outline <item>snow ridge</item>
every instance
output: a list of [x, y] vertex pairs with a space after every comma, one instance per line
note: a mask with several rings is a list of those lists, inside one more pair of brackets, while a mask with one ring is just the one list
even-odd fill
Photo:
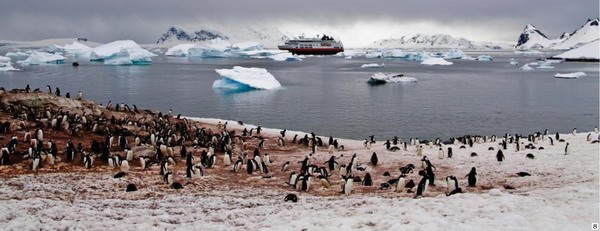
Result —
[[202, 29], [198, 31], [195, 31], [190, 34], [184, 30], [180, 28], [174, 27], [170, 27], [157, 41], [156, 43], [159, 44], [174, 40], [179, 41], [183, 41], [196, 42], [210, 40], [218, 38], [225, 40], [230, 39], [224, 35], [217, 31], [211, 30]]

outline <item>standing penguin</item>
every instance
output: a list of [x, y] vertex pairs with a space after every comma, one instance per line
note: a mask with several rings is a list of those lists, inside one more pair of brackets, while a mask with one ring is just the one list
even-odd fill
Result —
[[329, 189], [331, 186], [331, 184], [328, 179], [327, 176], [319, 175], [318, 177], [321, 184], [324, 188]]
[[475, 187], [477, 181], [476, 177], [477, 175], [476, 168], [474, 167], [472, 167], [471, 171], [464, 177], [468, 177], [468, 186], [471, 187]]
[[449, 147], [448, 146], [447, 153], [448, 158], [452, 158], [453, 152], [452, 153], [452, 149], [453, 148]]
[[253, 173], [254, 167], [253, 160], [254, 162], [253, 158], [252, 160], [248, 160], [247, 163], [246, 167], [247, 171], [247, 173], [251, 175]]
[[444, 157], [444, 153], [442, 148], [439, 148], [438, 153], [438, 157], [439, 159], [443, 159]]
[[294, 185], [295, 185], [297, 177], [297, 175], [295, 171], [292, 171], [288, 179], [288, 184], [293, 186]]
[[347, 176], [349, 177], [344, 177], [343, 192], [346, 196], [349, 196], [351, 193], [353, 189], [353, 177], [351, 176]]
[[570, 154], [570, 145], [567, 141], [565, 148], [565, 154], [563, 155], [567, 155]]
[[419, 175], [423, 176], [419, 183], [418, 182], [417, 191], [415, 197], [416, 198], [420, 197], [425, 195], [426, 193], [428, 182], [428, 178], [429, 178], [426, 172], [422, 170], [420, 172], [419, 170]]
[[285, 162], [281, 169], [281, 171], [287, 171], [289, 169], [290, 161], [286, 161], [286, 164]]
[[497, 155], [496, 154], [497, 161], [501, 162], [505, 159], [505, 155], [504, 157], [502, 150], [498, 150]]
[[573, 128], [572, 133], [573, 136], [576, 136], [577, 132], [577, 129], [575, 128]]
[[38, 168], [41, 162], [41, 158], [38, 152], [36, 152], [33, 157], [32, 169], [34, 172], [37, 171]]
[[430, 161], [428, 160], [426, 160], [427, 167], [426, 168], [426, 173], [428, 177], [428, 179], [429, 185], [434, 186], [435, 186], [434, 182], [435, 178], [435, 174], [433, 173], [433, 169], [436, 169], [436, 167], [432, 165]]
[[377, 166], [378, 162], [378, 158], [376, 153], [374, 151], [371, 157], [371, 163], [373, 166]]
[[238, 159], [233, 166], [233, 172], [236, 173], [239, 171], [243, 164], [243, 162], [242, 158], [238, 156]]
[[362, 185], [365, 186], [372, 186], [373, 183], [371, 177], [370, 173], [367, 173], [364, 178], [362, 182]]
[[556, 140], [559, 140], [560, 138], [560, 136], [558, 132], [556, 132], [555, 137]]
[[130, 168], [129, 163], [127, 160], [122, 160], [121, 163], [120, 168], [122, 172], [128, 173]]
[[406, 175], [405, 174], [401, 174], [398, 178], [395, 191], [398, 192], [403, 192], [406, 185], [406, 178], [405, 180]]
[[335, 160], [335, 156], [332, 155], [329, 159], [329, 160], [324, 163], [328, 164], [329, 171], [334, 171], [335, 169], [337, 164], [338, 164]]
[[453, 176], [447, 176], [446, 178], [447, 188], [446, 192], [447, 196], [449, 194], [457, 188], [457, 184], [458, 184], [455, 177]]

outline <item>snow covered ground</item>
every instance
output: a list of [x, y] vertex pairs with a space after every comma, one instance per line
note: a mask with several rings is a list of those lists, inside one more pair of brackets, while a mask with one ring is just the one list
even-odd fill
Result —
[[[496, 161], [497, 143], [476, 143], [473, 148], [460, 149], [458, 145], [448, 145], [454, 149], [454, 157], [438, 159], [436, 147], [425, 146], [424, 152], [436, 167], [436, 183], [425, 197], [414, 199], [414, 193], [400, 193], [378, 189], [378, 184], [391, 178], [381, 176], [384, 171], [389, 171], [393, 177], [398, 175], [398, 167], [412, 162], [420, 169], [420, 156], [416, 156], [415, 146], [409, 146], [407, 151], [389, 152], [379, 141], [368, 151], [360, 141], [339, 139], [347, 151], [335, 152], [336, 156], [345, 155], [337, 161], [347, 163], [352, 153], [358, 153], [358, 162], [367, 168], [366, 172], [354, 171], [361, 177], [367, 172], [371, 173], [376, 186], [367, 187], [354, 184], [355, 192], [349, 196], [341, 195], [339, 185], [332, 183], [332, 189], [325, 189], [316, 182], [307, 193], [295, 191], [285, 184], [289, 172], [280, 172], [279, 166], [288, 159], [292, 163], [291, 170], [299, 169], [297, 162], [310, 151], [303, 149], [280, 149], [270, 152], [274, 161], [272, 179], [244, 173], [232, 174], [229, 167], [217, 165], [216, 169], [205, 169], [206, 177], [191, 179], [184, 178], [181, 165], [175, 170], [175, 181], [182, 182], [185, 188], [177, 191], [162, 183], [156, 168], [145, 171], [134, 165], [131, 173], [123, 179], [112, 179], [114, 171], [103, 165], [89, 170], [82, 169], [65, 173], [65, 168], [36, 174], [4, 174], [0, 183], [0, 226], [5, 230], [74, 229], [92, 230], [187, 230], [192, 229], [215, 230], [348, 230], [352, 229], [367, 230], [590, 230], [591, 222], [599, 222], [599, 146], [586, 140], [588, 132], [575, 135], [562, 134], [560, 138], [566, 141], [550, 143], [548, 138], [533, 145], [546, 149], [527, 149], [517, 152], [514, 145], [509, 145], [504, 163]], [[446, 197], [444, 193], [446, 185], [442, 178], [448, 175], [456, 175], [465, 193]], [[478, 187], [467, 187], [465, 177], [472, 167], [478, 167]], [[319, 165], [331, 155], [325, 150], [318, 150], [313, 162]], [[376, 167], [367, 164], [373, 151], [378, 154], [380, 165]], [[296, 203], [284, 202], [283, 198], [289, 193], [296, 193], [300, 200]], [[0, 166], [0, 172], [17, 171], [24, 166]], [[277, 137], [280, 129], [264, 129], [263, 135]], [[140, 191], [125, 193], [127, 183], [135, 183]], [[256, 127], [228, 121], [228, 128]], [[564, 155], [565, 142], [570, 143], [572, 149], [569, 155]], [[285, 137], [301, 136], [306, 133], [289, 131]], [[215, 124], [223, 119], [200, 119], [204, 122]], [[515, 174], [522, 171], [530, 173], [529, 177], [519, 177]], [[418, 180], [417, 173], [412, 173], [407, 178]], [[527, 153], [535, 154], [535, 159], [524, 158]], [[330, 180], [337, 183], [339, 178], [335, 173]], [[592, 140], [598, 139], [598, 133], [591, 132]], [[478, 157], [471, 157], [470, 152], [478, 152]], [[271, 139], [268, 147], [276, 146]], [[504, 189], [509, 185], [515, 190]]]

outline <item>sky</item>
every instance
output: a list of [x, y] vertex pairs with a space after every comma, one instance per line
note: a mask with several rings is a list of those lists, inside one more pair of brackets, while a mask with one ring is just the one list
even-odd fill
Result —
[[176, 1], [160, 0], [42, 0], [0, 0], [0, 40], [31, 41], [53, 38], [86, 37], [90, 40], [104, 43], [120, 39], [132, 39], [139, 43], [154, 43], [172, 25], [194, 30], [203, 29], [221, 30], [247, 27], [260, 28], [277, 28], [286, 34], [297, 35], [304, 33], [308, 35], [327, 33], [335, 35], [343, 41], [346, 46], [364, 46], [376, 40], [402, 35], [444, 33], [479, 41], [499, 41], [515, 43], [520, 33], [527, 24], [533, 24], [550, 38], [557, 37], [564, 32], [571, 32], [583, 25], [588, 18], [596, 18], [599, 14], [599, 0], [427, 0], [409, 1], [387, 0], [370, 1], [358, 0], [304, 0], [300, 1], [278, 0], [180, 0]]

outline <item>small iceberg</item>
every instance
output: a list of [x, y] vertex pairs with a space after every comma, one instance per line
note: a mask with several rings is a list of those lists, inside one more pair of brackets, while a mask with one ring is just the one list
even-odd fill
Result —
[[576, 79], [580, 77], [586, 76], [587, 75], [583, 72], [575, 72], [571, 73], [566, 73], [564, 74], [558, 73], [554, 76], [555, 78], [570, 79]]
[[479, 61], [491, 61], [494, 59], [491, 56], [487, 55], [482, 55], [478, 56], [476, 60]]
[[15, 71], [20, 70], [15, 68], [14, 68], [11, 63], [11, 58], [2, 56], [0, 56], [0, 71]]
[[63, 53], [68, 56], [80, 57], [89, 58], [91, 54], [92, 48], [88, 47], [88, 46], [78, 42], [74, 41], [74, 42], [70, 44], [66, 44], [65, 46], [54, 45], [50, 46], [53, 47], [56, 52], [59, 52]]
[[291, 53], [279, 53], [281, 54], [277, 54], [273, 55], [267, 57], [270, 59], [276, 61], [302, 61], [302, 59], [298, 57], [298, 56]]
[[426, 65], [451, 65], [454, 63], [445, 60], [442, 58], [429, 58], [424, 60], [419, 64]]
[[518, 66], [520, 64], [513, 58], [512, 58], [509, 60], [510, 64], [510, 65], [514, 65]]
[[92, 49], [90, 56], [90, 61], [102, 61], [108, 65], [146, 65], [152, 63], [151, 57], [157, 56], [157, 55], [143, 48], [133, 41], [131, 40], [119, 40], [107, 44], [101, 45]]
[[384, 67], [384, 63], [379, 64], [375, 63], [371, 63], [369, 64], [364, 64], [360, 67], [363, 68], [382, 68]]
[[29, 55], [29, 54], [22, 52], [19, 51], [15, 52], [8, 52], [4, 55], [7, 57], [16, 57], [14, 58], [28, 57]]
[[196, 47], [198, 46], [195, 44], [180, 44], [178, 45], [177, 45], [168, 49], [165, 54], [167, 56], [172, 56], [185, 57], [189, 55], [189, 49]]
[[374, 73], [367, 82], [372, 85], [378, 85], [388, 83], [404, 83], [415, 82], [419, 81], [416, 78], [412, 77], [406, 77], [402, 74], [394, 73], [385, 74], [387, 73]]
[[381, 58], [383, 57], [383, 53], [381, 52], [371, 52], [373, 53], [369, 53], [365, 54], [365, 57], [368, 58]]
[[43, 52], [33, 51], [28, 58], [22, 61], [16, 62], [22, 65], [30, 65], [51, 64], [64, 64], [66, 59], [64, 56], [60, 55]]
[[543, 64], [545, 65], [538, 65], [538, 67], [536, 68], [541, 69], [552, 69], [555, 67], [548, 64]]
[[264, 90], [275, 89], [281, 87], [281, 85], [277, 79], [264, 68], [253, 68], [255, 67], [248, 68], [236, 66], [231, 69], [215, 69], [215, 71], [223, 78], [219, 80], [215, 80], [212, 87], [217, 88], [233, 90], [256, 90], [254, 89]]
[[528, 71], [533, 70], [533, 68], [528, 65], [530, 64], [527, 64], [523, 65], [523, 66], [519, 68], [519, 70]]

